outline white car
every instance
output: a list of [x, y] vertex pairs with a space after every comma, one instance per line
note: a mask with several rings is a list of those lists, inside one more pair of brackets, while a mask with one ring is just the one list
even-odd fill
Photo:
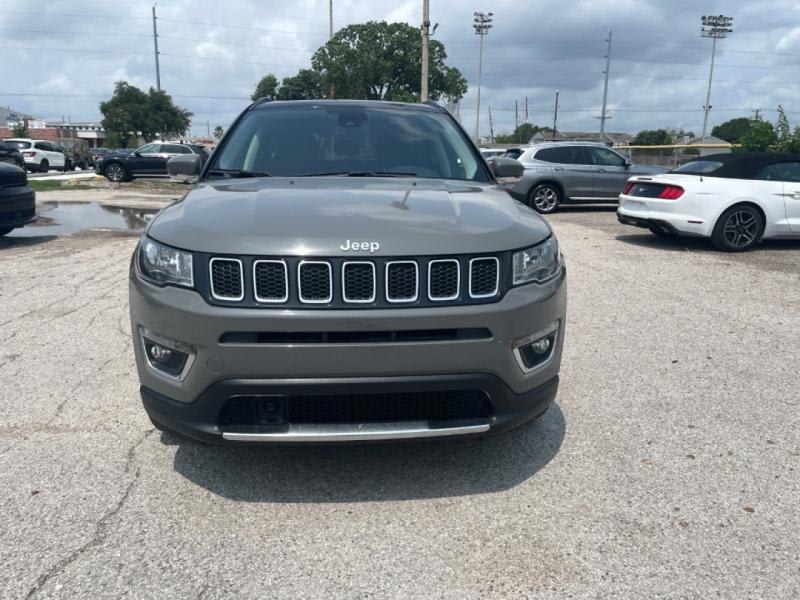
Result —
[[666, 174], [650, 176], [643, 175], [631, 177], [619, 199], [618, 220], [624, 224], [647, 228], [657, 235], [702, 237], [709, 238], [717, 248], [728, 251], [741, 251], [750, 249], [762, 239], [775, 238], [800, 238], [800, 155], [754, 152], [744, 152], [706, 156], [689, 162]]
[[65, 171], [67, 167], [67, 160], [65, 155], [55, 143], [45, 140], [39, 140], [23, 138], [12, 138], [4, 141], [17, 147], [23, 156], [27, 170], [34, 172], [41, 172], [46, 173], [48, 170], [53, 169]]

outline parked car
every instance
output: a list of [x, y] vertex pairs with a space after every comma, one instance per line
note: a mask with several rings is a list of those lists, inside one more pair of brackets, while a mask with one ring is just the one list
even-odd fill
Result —
[[53, 142], [45, 140], [39, 140], [24, 138], [12, 138], [4, 141], [12, 144], [18, 148], [22, 154], [28, 171], [46, 173], [52, 168], [58, 170], [66, 171], [68, 166], [67, 158], [64, 152]]
[[92, 163], [93, 165], [105, 156], [111, 152], [109, 148], [101, 147], [95, 148], [90, 148], [90, 154], [92, 158]]
[[25, 164], [23, 156], [16, 145], [10, 143], [4, 142], [0, 142], [0, 162], [3, 162], [17, 166], [25, 170]]
[[65, 149], [69, 163], [72, 168], [77, 167], [82, 170], [86, 170], [93, 166], [94, 162], [88, 145], [86, 141], [78, 138], [63, 138], [57, 141], [61, 147]]
[[0, 162], [0, 236], [6, 235], [16, 228], [21, 227], [35, 220], [35, 193], [28, 185], [27, 176], [24, 169], [4, 162]]
[[340, 442], [468, 436], [508, 430], [544, 413], [556, 394], [566, 315], [566, 273], [555, 236], [544, 218], [509, 197], [497, 184], [496, 177], [520, 176], [520, 163], [501, 157], [485, 162], [465, 132], [444, 108], [432, 105], [340, 100], [254, 103], [235, 121], [204, 168], [197, 154], [172, 159], [201, 180], [185, 197], [153, 217], [133, 255], [129, 289], [131, 325], [143, 403], [156, 427], [202, 441], [220, 443]]
[[510, 158], [517, 159], [524, 153], [525, 149], [523, 148], [508, 148], [503, 156]]
[[709, 238], [717, 248], [727, 251], [749, 250], [763, 239], [776, 238], [800, 238], [800, 156], [793, 154], [742, 152], [706, 156], [689, 162], [666, 174], [652, 177], [632, 177], [620, 197], [619, 220], [625, 224], [647, 228], [657, 235], [702, 237]]
[[525, 166], [525, 173], [521, 179], [507, 188], [511, 195], [543, 214], [554, 213], [562, 203], [583, 203], [616, 202], [628, 179], [631, 175], [664, 173], [669, 169], [662, 167], [633, 164], [625, 157], [602, 144], [583, 142], [570, 143], [552, 142], [536, 144], [524, 151], [517, 159]]
[[150, 142], [130, 152], [119, 152], [107, 155], [95, 163], [95, 173], [103, 175], [113, 182], [127, 181], [141, 175], [152, 176], [167, 176], [166, 164], [171, 157], [181, 155], [198, 155], [203, 163], [208, 158], [208, 154], [204, 146], [197, 144], [190, 144], [163, 142]]

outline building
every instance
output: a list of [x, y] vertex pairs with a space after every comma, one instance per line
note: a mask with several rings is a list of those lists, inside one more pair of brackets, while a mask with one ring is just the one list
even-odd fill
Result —
[[708, 135], [704, 138], [700, 137], [694, 138], [688, 141], [688, 145], [700, 145], [700, 155], [704, 156], [721, 153], [731, 153], [732, 145], [731, 143], [720, 138]]
[[14, 136], [11, 130], [14, 125], [20, 121], [27, 120], [31, 138], [53, 141], [76, 138], [85, 140], [91, 148], [104, 146], [106, 138], [106, 133], [101, 124], [97, 122], [49, 121], [34, 118], [29, 115], [7, 108], [0, 107], [0, 139], [6, 139]]

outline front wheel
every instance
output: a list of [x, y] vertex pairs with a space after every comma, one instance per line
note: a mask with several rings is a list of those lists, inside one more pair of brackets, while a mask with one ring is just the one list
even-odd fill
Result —
[[738, 205], [730, 208], [721, 215], [714, 228], [711, 238], [714, 246], [721, 250], [732, 252], [739, 252], [749, 250], [760, 241], [764, 228], [764, 220], [759, 210], [752, 205]]
[[105, 168], [104, 173], [108, 180], [114, 182], [121, 182], [125, 179], [127, 174], [125, 168], [121, 165], [117, 163], [112, 163]]
[[555, 212], [559, 207], [561, 200], [561, 192], [559, 188], [552, 184], [547, 183], [536, 185], [531, 191], [529, 199], [531, 207], [541, 214], [549, 214]]

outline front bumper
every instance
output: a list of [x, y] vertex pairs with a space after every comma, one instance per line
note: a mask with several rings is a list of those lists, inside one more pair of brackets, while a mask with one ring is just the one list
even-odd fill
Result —
[[36, 219], [35, 208], [35, 193], [29, 186], [16, 186], [14, 187], [7, 187], [0, 190], [0, 229], [11, 227], [20, 227], [33, 221]]
[[[476, 435], [512, 428], [543, 412], [555, 396], [564, 338], [566, 303], [566, 271], [546, 284], [514, 287], [497, 304], [399, 309], [328, 310], [255, 309], [210, 306], [197, 292], [173, 287], [156, 287], [132, 275], [130, 282], [131, 324], [143, 402], [150, 416], [167, 428], [194, 439], [218, 443], [355, 441]], [[242, 395], [287, 397], [297, 393], [322, 395], [436, 392], [467, 389], [483, 391], [490, 398], [492, 414], [465, 422], [404, 422], [350, 425], [296, 426], [290, 422], [278, 430], [250, 431], [242, 437], [220, 425], [220, 409], [229, 398]], [[353, 343], [221, 343], [222, 335], [231, 332], [341, 332], [438, 330], [447, 329], [488, 329], [492, 335], [483, 338], [436, 341]], [[162, 376], [147, 363], [139, 337], [141, 328], [193, 347], [196, 354], [182, 381]], [[511, 342], [555, 325], [559, 326], [550, 356], [541, 366], [528, 371], [520, 366]]]

